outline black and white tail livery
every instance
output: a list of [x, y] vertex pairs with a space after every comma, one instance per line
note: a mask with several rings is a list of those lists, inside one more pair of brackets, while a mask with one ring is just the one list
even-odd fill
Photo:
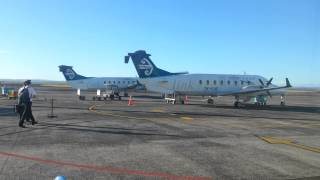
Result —
[[128, 53], [128, 56], [125, 56], [125, 63], [128, 63], [130, 59], [131, 58], [138, 74], [140, 78], [158, 77], [163, 76], [169, 76], [181, 74], [186, 74], [186, 72], [180, 73], [171, 73], [169, 72], [156, 67], [154, 63], [151, 61], [150, 57], [151, 55], [146, 53], [144, 50], [139, 50], [133, 53]]
[[76, 80], [87, 79], [87, 77], [83, 76], [82, 76], [78, 74], [73, 70], [72, 66], [60, 65], [59, 68], [60, 72], [62, 72], [66, 80], [69, 81]]

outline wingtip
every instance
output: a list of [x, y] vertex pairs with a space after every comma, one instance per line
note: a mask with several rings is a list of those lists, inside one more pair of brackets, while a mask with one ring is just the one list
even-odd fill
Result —
[[129, 56], [125, 56], [125, 62], [127, 65], [130, 59], [130, 56], [128, 55]]
[[293, 86], [291, 85], [290, 82], [288, 78], [286, 78], [286, 87], [288, 87], [288, 88]]

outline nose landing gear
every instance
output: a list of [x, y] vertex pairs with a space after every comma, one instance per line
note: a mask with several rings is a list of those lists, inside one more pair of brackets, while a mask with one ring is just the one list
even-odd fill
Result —
[[282, 94], [280, 98], [281, 98], [280, 106], [285, 106], [286, 105], [285, 100], [285, 96], [283, 95]]
[[239, 96], [235, 96], [236, 101], [234, 102], [234, 106], [235, 108], [239, 108], [240, 104], [240, 100]]

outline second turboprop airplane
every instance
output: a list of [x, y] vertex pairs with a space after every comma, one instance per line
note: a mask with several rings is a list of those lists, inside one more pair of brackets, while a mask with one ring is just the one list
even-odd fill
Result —
[[60, 72], [62, 72], [66, 80], [73, 89], [89, 90], [106, 89], [114, 88], [119, 90], [119, 91], [124, 93], [124, 96], [128, 96], [128, 90], [137, 89], [141, 89], [145, 87], [140, 87], [140, 86], [137, 82], [138, 78], [130, 77], [86, 77], [78, 74], [74, 71], [72, 66], [60, 65], [59, 68]]
[[139, 50], [126, 56], [125, 57], [125, 63], [128, 63], [131, 58], [140, 78], [138, 83], [145, 85], [147, 90], [164, 94], [172, 94], [182, 103], [184, 103], [183, 96], [189, 95], [194, 96], [210, 96], [207, 103], [212, 104], [214, 103], [213, 97], [220, 96], [234, 96], [235, 98], [234, 106], [237, 107], [244, 102], [248, 102], [252, 100], [258, 105], [266, 105], [268, 97], [277, 96], [275, 95], [281, 96], [281, 105], [285, 105], [285, 92], [283, 89], [291, 87], [289, 80], [286, 78], [286, 86], [277, 86], [272, 83], [273, 77], [269, 80], [259, 75], [242, 75], [220, 74], [198, 74], [176, 73], [171, 73], [156, 67], [150, 58], [151, 55], [146, 53], [144, 50]]

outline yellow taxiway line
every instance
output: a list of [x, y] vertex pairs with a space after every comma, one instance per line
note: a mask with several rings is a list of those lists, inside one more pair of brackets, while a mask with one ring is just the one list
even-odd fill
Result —
[[282, 144], [298, 148], [313, 152], [320, 153], [320, 148], [312, 147], [299, 144], [294, 143], [292, 140], [287, 139], [277, 138], [268, 136], [264, 136], [259, 138], [271, 144]]
[[189, 117], [180, 117], [181, 119], [189, 121], [193, 120], [193, 118]]

